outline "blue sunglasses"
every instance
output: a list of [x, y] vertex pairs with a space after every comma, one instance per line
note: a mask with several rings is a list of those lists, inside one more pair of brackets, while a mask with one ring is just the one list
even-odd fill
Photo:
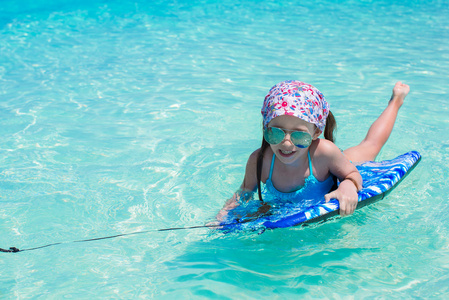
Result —
[[285, 129], [274, 127], [266, 127], [263, 134], [266, 141], [270, 144], [276, 145], [282, 142], [285, 138], [286, 133], [290, 131], [290, 139], [292, 143], [296, 146], [300, 148], [304, 148], [309, 147], [312, 141], [312, 137], [309, 133], [302, 131], [293, 131]]

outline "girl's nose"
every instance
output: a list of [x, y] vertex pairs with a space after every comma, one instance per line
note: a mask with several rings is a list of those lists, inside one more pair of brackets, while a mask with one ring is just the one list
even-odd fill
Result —
[[290, 133], [285, 133], [284, 139], [283, 139], [282, 143], [290, 142], [288, 143], [293, 144], [290, 137]]

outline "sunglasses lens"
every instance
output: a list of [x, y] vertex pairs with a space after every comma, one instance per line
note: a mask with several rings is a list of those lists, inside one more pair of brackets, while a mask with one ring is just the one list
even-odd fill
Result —
[[296, 131], [291, 134], [291, 140], [294, 145], [300, 148], [304, 148], [309, 147], [312, 141], [312, 138], [310, 134], [306, 132], [300, 132]]
[[264, 137], [266, 141], [270, 144], [274, 144], [275, 145], [280, 143], [284, 139], [285, 135], [282, 129], [281, 129], [274, 127], [267, 127], [264, 131]]

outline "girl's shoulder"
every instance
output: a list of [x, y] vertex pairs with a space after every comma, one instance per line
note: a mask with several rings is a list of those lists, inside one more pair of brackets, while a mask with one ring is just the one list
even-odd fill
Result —
[[341, 154], [341, 150], [332, 142], [328, 140], [324, 139], [317, 139], [312, 142], [312, 143], [310, 147], [310, 151], [312, 156], [318, 158], [333, 157], [337, 155]]
[[324, 180], [328, 175], [330, 171], [334, 168], [335, 164], [339, 164], [342, 160], [343, 154], [339, 148], [332, 142], [328, 140], [322, 139], [316, 139], [310, 147], [310, 153], [315, 176], [319, 180]]
[[[263, 149], [259, 148], [254, 151], [250, 155], [247, 162], [245, 174], [244, 181], [241, 187], [242, 189], [247, 190], [254, 191], [257, 187], [257, 162], [262, 150]], [[270, 164], [269, 160], [271, 160], [273, 153], [270, 147], [264, 150], [263, 163], [263, 167], [261, 177], [262, 182], [266, 182], [266, 179], [268, 176]]]
[[251, 153], [249, 157], [247, 162], [247, 166], [255, 166], [257, 163], [257, 161], [261, 151], [261, 148], [259, 148], [257, 149]]

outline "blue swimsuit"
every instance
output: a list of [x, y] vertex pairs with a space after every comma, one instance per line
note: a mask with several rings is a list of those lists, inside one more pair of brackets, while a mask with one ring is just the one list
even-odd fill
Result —
[[308, 151], [308, 156], [310, 175], [305, 180], [304, 186], [293, 192], [285, 193], [277, 190], [274, 186], [271, 179], [275, 160], [275, 155], [273, 155], [269, 176], [265, 184], [262, 183], [261, 190], [264, 202], [266, 202], [275, 207], [277, 203], [295, 203], [302, 202], [304, 207], [308, 207], [316, 204], [319, 202], [324, 201], [324, 195], [328, 193], [334, 185], [334, 176], [330, 175], [326, 180], [322, 181], [317, 180], [313, 174], [311, 158]]

